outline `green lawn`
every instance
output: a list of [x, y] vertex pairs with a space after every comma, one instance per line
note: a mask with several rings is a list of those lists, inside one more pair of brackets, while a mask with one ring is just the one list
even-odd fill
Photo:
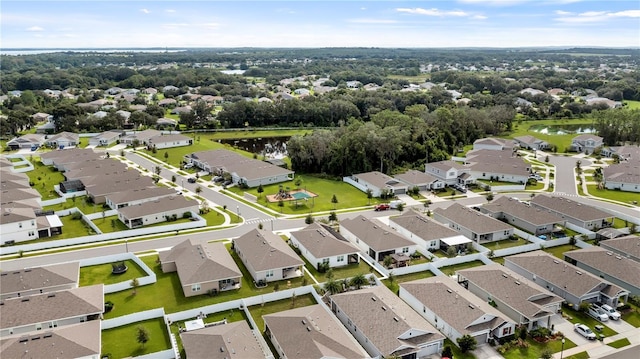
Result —
[[582, 351], [584, 352], [577, 353], [573, 355], [566, 357], [568, 359], [587, 359], [589, 358], [589, 354], [585, 351]]
[[96, 213], [103, 211], [103, 206], [101, 205], [88, 204], [86, 201], [87, 196], [83, 195], [84, 196], [78, 196], [74, 198], [68, 198], [65, 202], [48, 206], [42, 208], [45, 210], [51, 210], [58, 211], [72, 208], [76, 207], [85, 214], [89, 214]]
[[432, 277], [435, 274], [428, 270], [425, 271], [412, 273], [398, 276], [394, 276], [393, 283], [387, 279], [382, 280], [383, 284], [389, 288], [392, 291], [397, 294], [399, 290], [399, 284], [405, 282]]
[[640, 327], [640, 308], [630, 303], [626, 303], [630, 305], [632, 310], [628, 311], [623, 314], [621, 319], [625, 321], [631, 325], [637, 328]]
[[[560, 338], [546, 343], [540, 343], [530, 338], [527, 338], [528, 348], [511, 348], [503, 355], [505, 359], [536, 359], [540, 358], [543, 351], [547, 349], [553, 353], [559, 353], [562, 349], [562, 343]], [[565, 350], [575, 347], [577, 345], [565, 337], [564, 350]]]
[[[603, 334], [607, 337], [612, 336], [618, 333], [604, 324], [605, 323], [600, 322], [586, 314], [587, 313], [577, 311], [563, 306], [562, 310], [564, 314], [569, 316], [571, 318], [567, 318], [572, 324], [581, 323], [586, 325], [593, 330], [596, 335]], [[594, 327], [597, 325], [600, 325], [604, 327], [602, 332], [597, 332]]]
[[[157, 277], [157, 283], [138, 288], [136, 295], [132, 295], [132, 290], [127, 290], [105, 295], [105, 301], [112, 301], [116, 307], [110, 312], [104, 315], [106, 319], [145, 310], [163, 307], [166, 313], [171, 313], [213, 304], [257, 295], [272, 292], [277, 283], [282, 289], [287, 289], [288, 281], [271, 282], [266, 288], [256, 289], [248, 272], [233, 252], [232, 254], [243, 274], [240, 289], [221, 292], [214, 296], [204, 294], [192, 297], [185, 297], [183, 293], [177, 273], [163, 273], [157, 260], [158, 255], [146, 256], [141, 258], [155, 273]], [[313, 281], [307, 276], [289, 280], [292, 287], [299, 287], [305, 282], [310, 285]]]
[[82, 267], [80, 269], [80, 275], [79, 286], [88, 286], [102, 283], [106, 285], [132, 280], [134, 278], [140, 278], [148, 275], [133, 261], [131, 260], [126, 260], [125, 265], [129, 268], [124, 274], [112, 274], [112, 263], [107, 263], [98, 265]]
[[456, 271], [460, 270], [474, 267], [484, 265], [483, 261], [476, 260], [475, 261], [458, 264], [439, 268], [444, 274], [449, 275], [453, 275]]
[[60, 196], [54, 191], [54, 186], [65, 180], [61, 172], [55, 171], [52, 166], [46, 166], [40, 162], [39, 157], [27, 158], [33, 163], [34, 170], [26, 172], [29, 178], [30, 182], [34, 183], [33, 188], [37, 190], [41, 195], [43, 200], [47, 200], [57, 198]]
[[553, 133], [545, 134], [540, 133], [531, 128], [534, 126], [537, 128], [547, 126], [556, 126], [561, 127], [565, 125], [575, 126], [582, 125], [592, 126], [593, 121], [586, 119], [547, 119], [543, 120], [536, 120], [524, 121], [514, 124], [512, 132], [500, 137], [513, 138], [521, 136], [530, 135], [545, 141], [553, 145], [557, 146], [557, 151], [561, 153], [565, 151], [566, 148], [570, 146], [572, 139], [577, 134], [561, 134], [561, 135]]
[[631, 344], [629, 340], [627, 338], [623, 338], [612, 342], [608, 344], [607, 345], [617, 349], [627, 346]]
[[640, 101], [625, 100], [623, 103], [629, 109], [640, 109]]
[[518, 238], [517, 240], [511, 240], [509, 239], [482, 244], [484, 247], [490, 250], [495, 250], [508, 248], [527, 244], [531, 243], [519, 237]]
[[127, 230], [130, 229], [126, 225], [119, 220], [117, 215], [112, 216], [91, 220], [103, 233], [108, 233]]
[[310, 294], [300, 296], [296, 296], [294, 302], [293, 298], [276, 301], [248, 307], [250, 313], [257, 326], [257, 330], [264, 333], [264, 322], [262, 316], [287, 310], [317, 304], [314, 297]]
[[[296, 179], [302, 180], [301, 188], [317, 194], [319, 196], [307, 201], [298, 201], [298, 206], [295, 205], [295, 201], [285, 201], [283, 207], [279, 207], [277, 202], [272, 203], [268, 203], [265, 196], [275, 194], [279, 191], [280, 184], [283, 188], [289, 187], [292, 191], [296, 189], [295, 181], [286, 182], [279, 184], [268, 185], [263, 187], [264, 191], [261, 196], [258, 196], [257, 188], [245, 190], [235, 187], [227, 189], [241, 196], [245, 191], [258, 197], [258, 204], [265, 206], [274, 210], [289, 214], [303, 214], [312, 212], [330, 211], [336, 209], [345, 209], [370, 205], [369, 202], [365, 193], [345, 182], [337, 180], [324, 179], [310, 175], [304, 174], [297, 174]], [[338, 203], [335, 204], [330, 201], [335, 193]], [[373, 205], [380, 201], [376, 198], [372, 198], [370, 204]]]
[[[102, 356], [109, 354], [112, 359], [132, 357], [139, 356], [145, 354], [171, 349], [170, 337], [165, 324], [162, 318], [158, 318], [105, 330], [102, 331]], [[137, 342], [137, 330], [138, 326], [144, 327], [149, 332], [149, 341], [143, 345]]]
[[[372, 269], [365, 261], [361, 260], [358, 264], [351, 264], [341, 267], [331, 269], [335, 280], [349, 278], [359, 274], [363, 274], [367, 275], [372, 272], [371, 269]], [[325, 275], [327, 273], [321, 273], [310, 263], [307, 260], [304, 256], [299, 256], [305, 263], [305, 267], [313, 276], [317, 281], [321, 283], [326, 281], [327, 279]], [[373, 271], [374, 274], [378, 272]]]
[[71, 238], [78, 237], [95, 234], [95, 232], [82, 220], [74, 220], [71, 215], [68, 216], [60, 217], [60, 219], [63, 224], [62, 230], [62, 234], [55, 236], [49, 238], [54, 240]]
[[596, 184], [588, 184], [587, 189], [590, 195], [601, 198], [606, 199], [613, 200], [633, 205], [634, 200], [637, 207], [640, 202], [640, 193], [634, 192], [628, 192], [616, 190], [598, 189]]
[[564, 244], [566, 245], [554, 246], [556, 247], [545, 248], [544, 251], [549, 253], [562, 260], [564, 260], [564, 254], [565, 252], [577, 249], [579, 248], [568, 244]]

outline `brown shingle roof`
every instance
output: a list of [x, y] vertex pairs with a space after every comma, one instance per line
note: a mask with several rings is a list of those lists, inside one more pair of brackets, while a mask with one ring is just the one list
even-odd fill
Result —
[[459, 233], [423, 215], [410, 211], [408, 211], [399, 216], [390, 217], [389, 220], [391, 223], [395, 223], [401, 227], [418, 236], [422, 239], [426, 241], [434, 240], [451, 237], [455, 237], [460, 235]]
[[128, 219], [132, 219], [174, 210], [184, 209], [185, 211], [192, 210], [194, 206], [197, 208], [198, 202], [194, 200], [188, 200], [182, 196], [177, 195], [169, 197], [165, 197], [152, 201], [145, 202], [138, 204], [121, 208], [117, 210], [121, 215]]
[[43, 289], [46, 293], [46, 288], [57, 287], [57, 286], [77, 284], [79, 276], [79, 262], [70, 262], [61, 264], [14, 271], [9, 271], [0, 273], [0, 291], [3, 295], [36, 289]]
[[554, 197], [543, 195], [537, 195], [530, 201], [533, 205], [552, 210], [583, 221], [589, 221], [609, 218], [614, 216], [610, 214], [594, 207], [577, 202], [561, 197]]
[[637, 288], [640, 288], [640, 263], [611, 252], [599, 247], [592, 247], [566, 252], [564, 254], [566, 258], [572, 259], [591, 267], [596, 271], [598, 271], [632, 285]]
[[456, 203], [444, 209], [442, 208], [436, 208], [434, 212], [461, 226], [466, 228], [477, 234], [491, 233], [513, 229], [513, 227], [496, 219], [490, 217], [472, 209]]
[[260, 345], [246, 321], [239, 321], [221, 325], [213, 326], [187, 332], [184, 332], [180, 334], [185, 352], [189, 359], [263, 359], [265, 355]]
[[282, 238], [269, 231], [255, 229], [233, 240], [234, 246], [236, 246], [253, 268], [257, 272], [266, 270], [300, 266], [304, 263]]
[[630, 235], [626, 236], [608, 240], [601, 242], [601, 246], [605, 248], [609, 247], [619, 253], [625, 253], [640, 259], [640, 237], [634, 235]]
[[324, 308], [321, 303], [294, 309], [263, 316], [264, 322], [272, 336], [274, 336], [287, 358], [296, 359], [319, 358], [363, 358], [368, 356], [352, 337], [340, 322]]
[[231, 173], [235, 173], [239, 176], [245, 178], [249, 181], [267, 177], [294, 173], [294, 172], [271, 164], [267, 162], [262, 161], [245, 157], [232, 151], [220, 149], [220, 150], [203, 151], [192, 153], [189, 157], [195, 158], [202, 162], [206, 163], [214, 170], [219, 168]]
[[403, 183], [396, 179], [378, 171], [355, 174], [352, 176], [358, 178], [371, 184], [376, 187], [381, 189], [388, 188], [393, 188], [400, 187], [398, 188], [406, 187], [406, 184]]
[[299, 231], [292, 232], [290, 236], [294, 237], [300, 243], [316, 258], [322, 258], [334, 256], [342, 254], [350, 254], [360, 252], [357, 248], [332, 229], [317, 223], [314, 223]]
[[396, 175], [393, 177], [403, 182], [408, 184], [410, 186], [416, 186], [428, 183], [432, 183], [438, 179], [424, 172], [416, 170], [409, 170], [404, 173]]
[[149, 187], [146, 188], [127, 190], [126, 189], [121, 192], [109, 194], [107, 197], [111, 202], [116, 204], [121, 203], [159, 197], [164, 197], [176, 194], [175, 190], [165, 187]]
[[339, 225], [346, 229], [377, 252], [411, 246], [415, 245], [415, 243], [396, 233], [394, 229], [374, 219], [369, 219], [361, 215], [355, 218], [342, 220]]
[[492, 214], [506, 213], [523, 221], [537, 226], [542, 225], [560, 223], [565, 222], [562, 218], [556, 215], [541, 209], [524, 204], [518, 200], [507, 197], [501, 197], [494, 201], [483, 205], [482, 208]]

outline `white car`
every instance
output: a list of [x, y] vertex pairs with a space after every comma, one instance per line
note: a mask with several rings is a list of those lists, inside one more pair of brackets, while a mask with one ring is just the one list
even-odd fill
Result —
[[595, 305], [590, 305], [586, 313], [595, 319], [604, 322], [609, 320], [609, 316], [608, 315], [604, 310], [599, 307]]
[[589, 340], [596, 340], [596, 336], [590, 328], [583, 324], [579, 323], [578, 323], [574, 325], [574, 331], [577, 331], [576, 332], [584, 337]]
[[614, 320], [618, 320], [621, 318], [621, 314], [609, 305], [605, 304], [600, 307], [609, 317], [610, 319]]

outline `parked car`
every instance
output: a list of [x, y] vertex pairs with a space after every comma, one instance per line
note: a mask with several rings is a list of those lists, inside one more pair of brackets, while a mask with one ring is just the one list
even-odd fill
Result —
[[233, 182], [230, 180], [226, 180], [228, 181], [224, 181], [223, 186], [228, 186], [232, 184]]
[[193, 177], [189, 177], [191, 178], [188, 178], [188, 182], [191, 183], [196, 183], [197, 181], [197, 179]]
[[596, 336], [590, 328], [585, 325], [580, 323], [576, 323], [574, 326], [574, 331], [575, 331], [582, 336], [589, 340], [596, 340]]
[[598, 320], [602, 322], [610, 320], [609, 319], [609, 317], [607, 313], [602, 309], [596, 305], [595, 304], [591, 304], [586, 313], [595, 319]]
[[379, 204], [374, 207], [375, 212], [376, 211], [382, 211], [389, 210], [391, 208], [389, 204]]
[[614, 320], [618, 320], [621, 318], [621, 314], [612, 307], [606, 304], [603, 305], [599, 307], [608, 315], [610, 319]]

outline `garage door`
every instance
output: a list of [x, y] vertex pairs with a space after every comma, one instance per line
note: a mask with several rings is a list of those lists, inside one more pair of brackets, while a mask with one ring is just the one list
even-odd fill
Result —
[[420, 349], [418, 353], [418, 357], [421, 357], [430, 355], [438, 353], [440, 348], [440, 344], [439, 342], [435, 342], [435, 343], [428, 344], [428, 345]]
[[486, 343], [488, 340], [488, 333], [484, 333], [486, 334], [479, 335], [474, 337], [476, 340], [478, 344], [478, 345]]

